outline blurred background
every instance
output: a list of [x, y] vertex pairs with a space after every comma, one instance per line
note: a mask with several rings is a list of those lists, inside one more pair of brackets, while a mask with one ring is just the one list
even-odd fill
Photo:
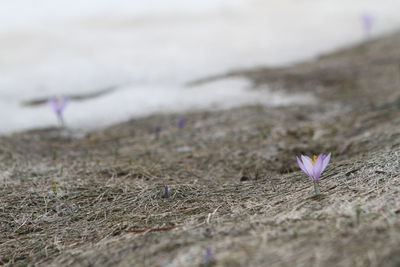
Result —
[[400, 27], [400, 0], [204, 0], [200, 1], [173, 0], [0, 0], [0, 133], [6, 133], [34, 128], [55, 126], [58, 122], [45, 100], [55, 96], [66, 96], [71, 99], [65, 111], [66, 124], [71, 128], [90, 129], [107, 126], [133, 117], [165, 112], [183, 112], [194, 109], [227, 108], [250, 104], [278, 105], [307, 104], [313, 101], [312, 96], [268, 93], [248, 89], [252, 86], [244, 79], [228, 79], [193, 87], [187, 85], [192, 81], [233, 70], [261, 66], [282, 66], [310, 59], [318, 55], [395, 31]]

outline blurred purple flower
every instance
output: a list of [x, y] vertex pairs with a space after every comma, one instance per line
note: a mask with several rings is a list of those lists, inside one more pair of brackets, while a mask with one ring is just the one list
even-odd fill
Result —
[[170, 198], [170, 194], [168, 185], [165, 185], [164, 192], [164, 196], [167, 200], [168, 199]]
[[185, 117], [180, 117], [178, 121], [178, 125], [179, 129], [183, 129], [185, 127], [186, 121]]
[[49, 104], [52, 108], [54, 112], [58, 115], [62, 114], [68, 102], [68, 99], [64, 97], [59, 97], [61, 98], [52, 98], [49, 100]]
[[375, 19], [371, 14], [367, 13], [363, 13], [360, 18], [361, 20], [362, 26], [367, 36], [369, 36], [373, 27], [373, 26]]
[[58, 97], [56, 98], [50, 98], [48, 102], [51, 107], [57, 116], [62, 127], [63, 126], [64, 126], [63, 112], [66, 107], [68, 103], [68, 99], [65, 97]]
[[213, 262], [213, 257], [211, 248], [209, 247], [208, 246], [205, 250], [204, 255], [204, 261], [206, 264], [211, 262], [212, 260]]
[[319, 187], [318, 183], [320, 179], [320, 176], [327, 166], [330, 160], [331, 156], [331, 154], [326, 155], [322, 154], [318, 155], [320, 156], [314, 156], [313, 159], [303, 155], [301, 155], [300, 159], [299, 157], [295, 157], [297, 158], [297, 162], [302, 171], [308, 175], [314, 183], [314, 187], [316, 195], [320, 194]]
[[162, 130], [163, 129], [159, 126], [158, 125], [155, 129], [155, 131], [154, 131], [157, 138], [159, 137]]

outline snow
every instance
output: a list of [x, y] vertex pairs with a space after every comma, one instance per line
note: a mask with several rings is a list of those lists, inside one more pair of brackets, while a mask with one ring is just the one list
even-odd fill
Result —
[[7, 133], [26, 129], [56, 125], [57, 121], [48, 106], [27, 107], [20, 104], [25, 101], [66, 94], [79, 94], [101, 90], [108, 87], [117, 87], [116, 91], [93, 99], [70, 103], [65, 114], [67, 124], [73, 128], [91, 129], [106, 126], [137, 116], [144, 116], [157, 112], [182, 112], [194, 109], [227, 108], [254, 103], [273, 105], [311, 104], [314, 98], [309, 95], [290, 95], [265, 91], [261, 92], [250, 90], [248, 81], [241, 79], [229, 79], [197, 87], [187, 87], [190, 81], [231, 70], [263, 65], [280, 66], [311, 58], [321, 53], [362, 41], [366, 36], [361, 19], [362, 14], [369, 14], [375, 18], [371, 34], [374, 36], [396, 30], [400, 25], [400, 1], [388, 0], [323, 0], [205, 0], [201, 1], [187, 0], [85, 0], [0, 0], [0, 132]]

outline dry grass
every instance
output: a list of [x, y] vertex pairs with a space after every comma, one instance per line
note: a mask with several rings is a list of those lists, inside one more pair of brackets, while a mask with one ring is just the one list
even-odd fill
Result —
[[[312, 106], [296, 106], [279, 108], [245, 107], [227, 111], [186, 113], [188, 124], [184, 131], [176, 128], [177, 115], [159, 115], [135, 120], [78, 138], [52, 129], [28, 132], [0, 138], [0, 263], [7, 265], [94, 266], [327, 266], [400, 266], [400, 260], [400, 160], [400, 104], [399, 91], [392, 70], [397, 50], [386, 48], [384, 56], [377, 47], [399, 44], [398, 35], [326, 57], [316, 62], [277, 71], [261, 70], [238, 74], [249, 76], [258, 88], [264, 83], [278, 84], [285, 77], [284, 85], [290, 90], [309, 90], [310, 81], [319, 81], [317, 94], [322, 102]], [[321, 182], [323, 196], [312, 198], [312, 184], [299, 170], [293, 157], [301, 153], [311, 154], [331, 151], [334, 156]], [[362, 58], [370, 68], [350, 64], [349, 57]], [[371, 83], [385, 91], [385, 96], [373, 97]], [[164, 199], [164, 184], [171, 188], [171, 199]], [[342, 64], [357, 74], [355, 78], [341, 68]], [[162, 126], [161, 136], [157, 138], [153, 132], [157, 126]], [[210, 259], [204, 255], [208, 248], [213, 255]], [[326, 75], [319, 79], [322, 67]]]

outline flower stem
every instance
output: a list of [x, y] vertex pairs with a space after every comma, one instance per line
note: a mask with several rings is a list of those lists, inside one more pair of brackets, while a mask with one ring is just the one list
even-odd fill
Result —
[[65, 124], [64, 119], [62, 114], [59, 114], [57, 115], [58, 119], [60, 128], [65, 128]]
[[321, 194], [318, 181], [314, 181], [314, 185], [315, 195], [320, 195]]

